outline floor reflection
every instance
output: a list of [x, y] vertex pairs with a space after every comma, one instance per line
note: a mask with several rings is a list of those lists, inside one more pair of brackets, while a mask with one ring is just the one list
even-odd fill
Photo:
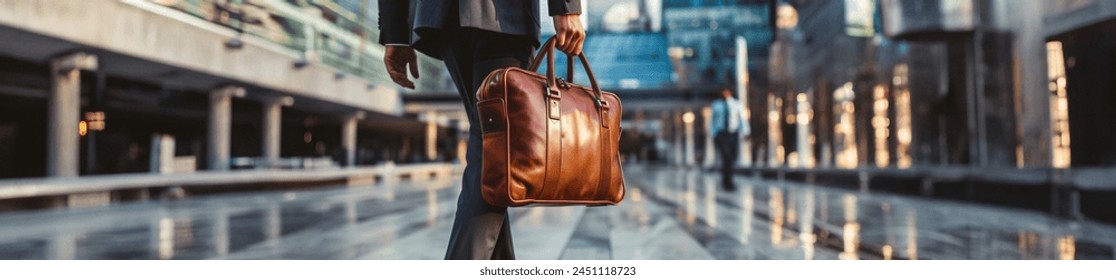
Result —
[[[453, 210], [450, 201], [456, 201], [457, 191], [454, 181], [442, 180], [360, 188], [340, 187], [306, 191], [260, 192], [196, 197], [180, 201], [155, 201], [90, 208], [8, 213], [0, 216], [0, 259], [206, 259], [211, 258], [290, 259], [324, 259], [360, 257], [395, 241], [394, 236], [403, 235], [444, 223]], [[423, 205], [421, 216], [416, 217], [415, 205]], [[356, 227], [375, 228], [367, 231], [346, 231]]]
[[[530, 207], [509, 209], [517, 255], [521, 259], [1044, 259], [1115, 259], [1116, 226], [1057, 218], [1037, 212], [955, 202], [852, 191], [816, 186], [758, 181], [738, 176], [736, 192], [721, 189], [718, 174], [698, 170], [626, 166], [627, 200], [615, 207]], [[459, 191], [457, 176], [442, 179], [394, 182], [369, 186], [203, 196], [172, 202], [157, 201], [92, 208], [0, 214], [0, 259], [441, 259], [446, 247]]]
[[[795, 184], [750, 181], [743, 177], [737, 177], [738, 195], [718, 188], [695, 188], [685, 185], [694, 174], [709, 177], [718, 175], [697, 170], [638, 168], [630, 168], [626, 176], [635, 179], [628, 181], [649, 194], [660, 196], [660, 203], [674, 213], [692, 238], [704, 244], [708, 229], [731, 236], [746, 252], [757, 252], [750, 258], [763, 259], [1111, 259], [1116, 258], [1116, 226], [1092, 222], [1067, 220], [1033, 211], [974, 204], [852, 191]], [[753, 233], [763, 233], [765, 243], [754, 243]], [[702, 197], [697, 206], [693, 205], [693, 197]], [[693, 227], [689, 225], [702, 225], [709, 228]]]

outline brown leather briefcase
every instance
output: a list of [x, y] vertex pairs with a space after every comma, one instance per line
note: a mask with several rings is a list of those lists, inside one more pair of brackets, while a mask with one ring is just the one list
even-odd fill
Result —
[[[617, 95], [600, 90], [584, 54], [578, 55], [592, 86], [586, 87], [556, 78], [554, 71], [554, 43], [552, 38], [544, 44], [528, 69], [513, 67], [495, 70], [487, 76], [477, 93], [477, 106], [483, 133], [482, 194], [487, 203], [496, 206], [552, 205], [614, 205], [620, 202], [626, 193], [618, 152], [621, 115], [621, 104]], [[535, 73], [544, 55], [547, 59], [546, 76]], [[574, 60], [569, 56], [567, 66], [567, 79], [572, 78]]]

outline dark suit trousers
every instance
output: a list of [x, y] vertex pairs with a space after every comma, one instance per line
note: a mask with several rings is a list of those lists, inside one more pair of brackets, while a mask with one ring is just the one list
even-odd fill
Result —
[[726, 190], [735, 190], [735, 185], [732, 178], [732, 169], [738, 157], [739, 147], [739, 138], [737, 133], [719, 132], [715, 137], [715, 143], [720, 153], [722, 180], [722, 187]]
[[494, 70], [513, 66], [526, 67], [537, 39], [528, 37], [504, 34], [470, 28], [452, 28], [443, 33], [446, 43], [441, 54], [462, 98], [470, 124], [465, 168], [462, 181], [462, 189], [458, 199], [458, 206], [445, 259], [514, 259], [514, 252], [508, 215], [506, 207], [495, 207], [487, 204], [482, 198], [480, 189], [483, 140], [476, 104], [476, 91], [487, 75]]

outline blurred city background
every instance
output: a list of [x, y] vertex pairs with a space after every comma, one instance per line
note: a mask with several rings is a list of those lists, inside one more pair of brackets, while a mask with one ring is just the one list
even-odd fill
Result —
[[[511, 209], [517, 256], [529, 259], [1116, 259], [1116, 81], [1116, 0], [582, 0], [588, 36], [584, 48], [603, 90], [618, 93], [625, 106], [620, 150], [629, 189], [620, 206]], [[415, 90], [400, 89], [385, 73], [375, 0], [0, 0], [0, 259], [441, 259], [449, 237], [469, 126], [461, 102], [442, 61], [420, 56], [421, 77]], [[720, 189], [710, 107], [726, 86], [737, 96], [751, 133], [741, 141], [735, 192]], [[550, 17], [543, 16], [544, 40], [554, 33]], [[572, 81], [587, 82], [583, 72]]]

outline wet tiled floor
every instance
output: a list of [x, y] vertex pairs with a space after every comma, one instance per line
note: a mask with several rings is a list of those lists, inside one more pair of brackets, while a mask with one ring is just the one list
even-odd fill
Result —
[[[738, 176], [736, 192], [720, 190], [718, 175], [695, 170], [630, 166], [625, 170], [629, 191], [625, 202], [615, 207], [545, 207], [512, 209], [513, 239], [519, 259], [1115, 259], [1116, 226], [1088, 221], [1070, 221], [1038, 212], [982, 205], [753, 180]], [[440, 259], [444, 254], [459, 189], [456, 176], [441, 179], [397, 182], [361, 187], [341, 187], [310, 190], [243, 193], [192, 197], [181, 201], [157, 201], [90, 208], [0, 214], [0, 259]]]

